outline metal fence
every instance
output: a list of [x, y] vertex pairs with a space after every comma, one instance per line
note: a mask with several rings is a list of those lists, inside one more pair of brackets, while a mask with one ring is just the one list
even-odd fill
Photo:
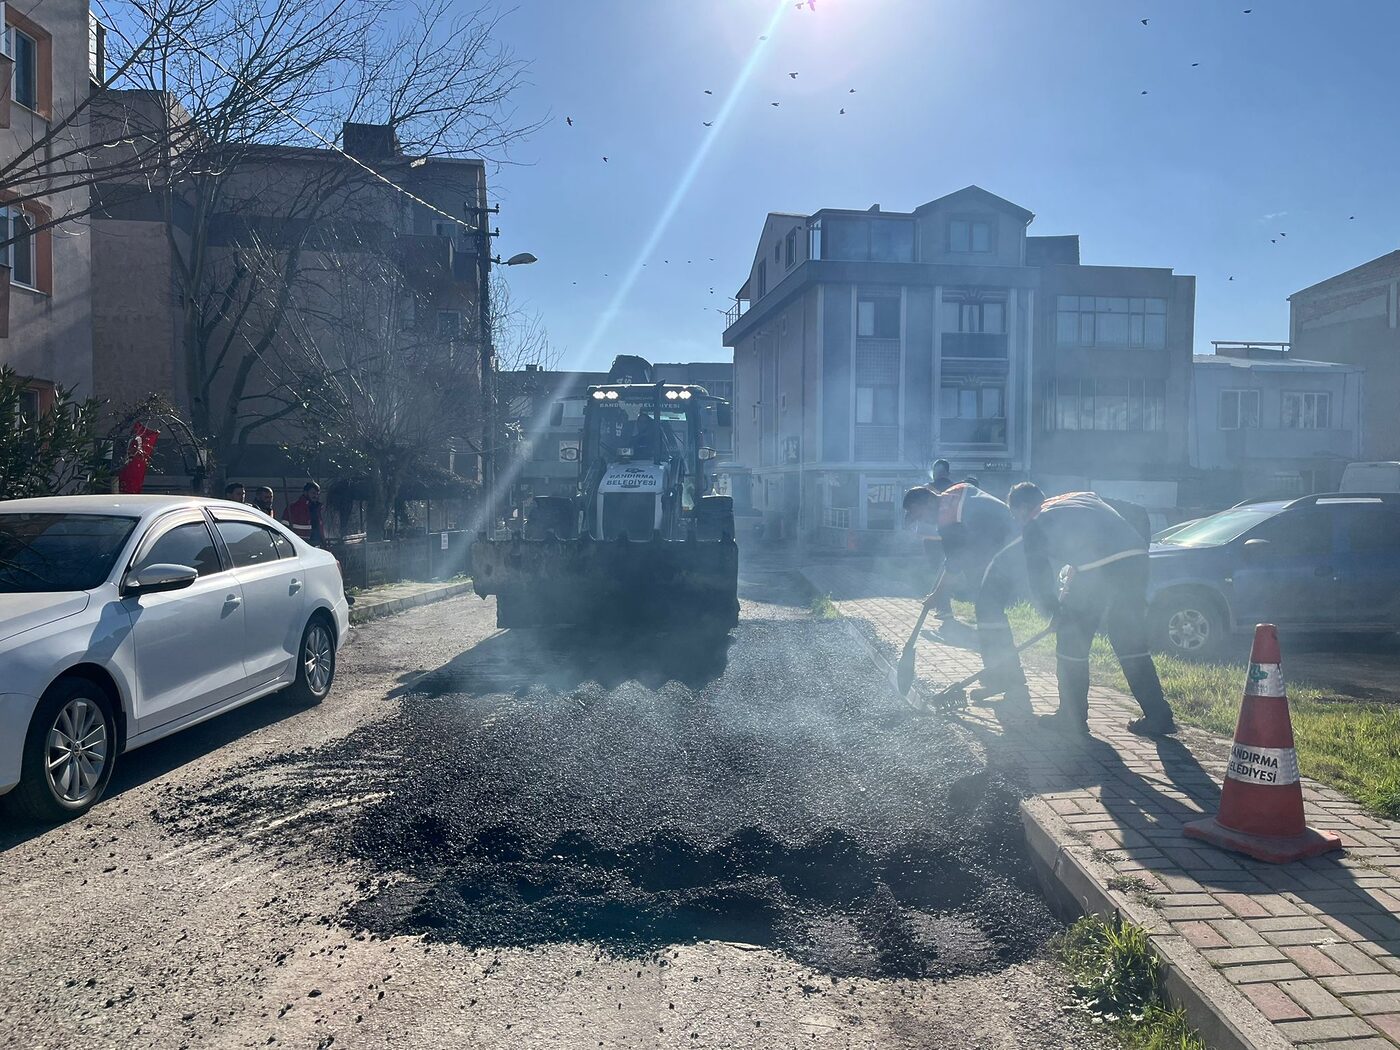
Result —
[[442, 580], [470, 571], [471, 534], [463, 529], [370, 543], [359, 539], [328, 544], [328, 548], [339, 560], [346, 585], [362, 589], [405, 580]]

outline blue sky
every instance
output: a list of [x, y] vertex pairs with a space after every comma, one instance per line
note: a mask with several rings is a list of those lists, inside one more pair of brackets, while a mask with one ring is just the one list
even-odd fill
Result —
[[771, 210], [810, 212], [822, 207], [907, 209], [971, 183], [1035, 211], [1032, 234], [1078, 233], [1085, 263], [1166, 266], [1197, 277], [1196, 352], [1215, 339], [1287, 339], [1289, 293], [1400, 246], [1400, 83], [1393, 52], [1400, 35], [1400, 1], [1388, 0], [817, 0], [816, 11], [766, 0], [521, 0], [502, 23], [507, 44], [531, 64], [530, 83], [516, 99], [521, 115], [551, 118], [494, 176], [501, 252], [533, 251], [540, 263], [508, 273], [514, 298], [540, 313], [567, 367], [600, 367], [623, 351], [661, 360], [724, 360], [721, 312], [747, 272], [764, 217]]

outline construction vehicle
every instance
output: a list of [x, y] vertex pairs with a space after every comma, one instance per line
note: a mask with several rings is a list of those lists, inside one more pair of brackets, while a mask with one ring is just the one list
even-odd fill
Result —
[[[498, 627], [635, 624], [657, 627], [680, 624], [688, 631], [726, 631], [738, 624], [738, 564], [732, 497], [714, 493], [718, 432], [732, 427], [730, 405], [698, 385], [657, 382], [651, 365], [639, 357], [618, 356], [605, 384], [589, 387], [583, 399], [583, 430], [578, 453], [578, 484], [573, 496], [535, 496], [521, 527], [502, 539], [479, 535], [472, 553], [473, 587], [478, 596], [496, 595]], [[564, 405], [560, 400], [553, 407], [551, 425], [560, 426]]]

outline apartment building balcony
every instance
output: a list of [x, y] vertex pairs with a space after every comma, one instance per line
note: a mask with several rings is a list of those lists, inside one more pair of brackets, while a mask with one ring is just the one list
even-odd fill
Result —
[[734, 325], [747, 310], [750, 304], [748, 300], [735, 300], [734, 302], [726, 312], [725, 318], [725, 327], [726, 329]]
[[1236, 463], [1242, 460], [1302, 460], [1320, 458], [1352, 459], [1359, 455], [1357, 433], [1349, 429], [1252, 428], [1220, 430], [1218, 434], [1225, 461]]
[[942, 355], [943, 359], [956, 358], [974, 360], [993, 360], [1006, 361], [1009, 357], [1009, 337], [1003, 333], [965, 332], [943, 332], [942, 337]]
[[940, 446], [962, 446], [1004, 450], [1007, 446], [1007, 420], [1003, 418], [945, 418], [940, 419]]

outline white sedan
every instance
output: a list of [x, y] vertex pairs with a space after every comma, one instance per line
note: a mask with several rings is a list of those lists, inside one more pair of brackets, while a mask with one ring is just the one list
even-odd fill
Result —
[[117, 756], [288, 686], [309, 704], [321, 701], [332, 687], [337, 651], [349, 633], [348, 609], [338, 564], [330, 554], [308, 545], [288, 529], [250, 506], [194, 497], [100, 495], [0, 501], [0, 796], [8, 793], [26, 815], [52, 821], [88, 810], [107, 788]]

